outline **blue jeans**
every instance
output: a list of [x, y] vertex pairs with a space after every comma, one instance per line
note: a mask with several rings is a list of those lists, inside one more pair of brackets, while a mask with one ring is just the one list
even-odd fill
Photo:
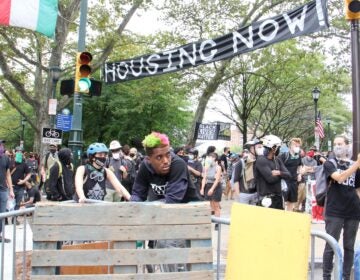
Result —
[[[2, 213], [6, 212], [7, 203], [9, 194], [8, 191], [4, 191], [0, 190], [0, 213]], [[2, 220], [4, 219], [0, 219], [0, 235], [2, 232]]]
[[[325, 219], [325, 228], [327, 233], [333, 237], [338, 241], [340, 237], [341, 232], [343, 229], [343, 247], [344, 251], [343, 274], [343, 280], [350, 280], [351, 270], [353, 265], [354, 255], [354, 246], [358, 229], [359, 224], [359, 220], [354, 220], [328, 216]], [[323, 255], [323, 280], [331, 279], [331, 274], [333, 267], [333, 257], [334, 253], [331, 247], [327, 244], [326, 244]]]

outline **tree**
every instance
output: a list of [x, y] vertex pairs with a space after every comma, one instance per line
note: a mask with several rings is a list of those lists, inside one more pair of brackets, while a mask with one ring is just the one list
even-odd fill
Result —
[[[0, 28], [0, 68], [3, 74], [0, 84], [0, 93], [20, 114], [24, 118], [34, 131], [34, 150], [39, 152], [41, 145], [41, 128], [48, 126], [49, 121], [48, 110], [48, 99], [50, 98], [53, 81], [49, 74], [49, 66], [64, 66], [64, 76], [74, 72], [73, 63], [76, 51], [74, 47], [75, 43], [72, 39], [76, 27], [73, 23], [79, 15], [79, 8], [80, 0], [68, 0], [59, 2], [59, 14], [57, 22], [55, 37], [54, 41], [46, 39], [37, 33], [15, 28]], [[134, 1], [123, 1], [123, 5], [119, 6], [117, 1], [102, 1], [103, 6], [99, 5], [90, 9], [89, 14], [94, 16], [89, 21], [92, 34], [98, 37], [95, 46], [88, 46], [88, 51], [96, 50], [98, 59], [93, 63], [95, 71], [106, 60], [114, 48], [118, 46], [118, 41], [132, 16], [142, 3], [142, 0]], [[23, 107], [25, 103], [33, 109], [27, 113]], [[65, 96], [59, 103], [66, 104], [70, 101]], [[117, 22], [118, 18], [123, 18], [117, 27], [113, 22]], [[21, 102], [17, 101], [20, 96]], [[128, 9], [130, 2], [132, 5]]]

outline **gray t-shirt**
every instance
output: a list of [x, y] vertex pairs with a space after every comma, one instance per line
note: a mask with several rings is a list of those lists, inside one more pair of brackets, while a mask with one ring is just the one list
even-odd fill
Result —
[[8, 189], [8, 187], [6, 181], [6, 175], [7, 171], [10, 167], [10, 163], [9, 159], [6, 155], [2, 155], [4, 156], [0, 157], [0, 191], [7, 191]]

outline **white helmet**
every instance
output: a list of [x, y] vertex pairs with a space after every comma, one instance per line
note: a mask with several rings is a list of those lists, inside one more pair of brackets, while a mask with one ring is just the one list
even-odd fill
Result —
[[111, 142], [109, 146], [109, 149], [112, 150], [117, 150], [121, 148], [122, 147], [119, 141], [115, 140], [111, 141]]
[[280, 147], [282, 143], [282, 140], [278, 137], [274, 135], [266, 135], [261, 139], [262, 141], [263, 146], [270, 148], [276, 147]]

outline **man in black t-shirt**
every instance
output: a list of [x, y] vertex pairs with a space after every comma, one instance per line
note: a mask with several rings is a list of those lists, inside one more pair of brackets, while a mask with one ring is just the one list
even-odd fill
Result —
[[154, 132], [145, 137], [143, 144], [147, 155], [140, 166], [140, 168], [135, 180], [130, 201], [150, 201], [161, 200], [167, 203], [183, 203], [192, 200], [198, 200], [195, 188], [191, 180], [187, 166], [184, 160], [170, 151], [170, 145], [167, 135], [156, 132]]
[[[328, 160], [324, 164], [324, 169], [326, 175], [330, 181], [330, 185], [328, 191], [325, 203], [325, 226], [326, 232], [332, 236], [338, 241], [342, 230], [343, 234], [344, 259], [343, 266], [343, 279], [349, 280], [354, 258], [354, 247], [360, 219], [360, 164], [360, 153], [356, 162], [351, 162], [348, 157], [349, 151], [349, 142], [347, 138], [343, 136], [335, 136], [333, 149], [336, 158], [337, 166]], [[333, 266], [333, 250], [327, 242], [324, 250], [323, 257], [323, 280], [330, 280]]]
[[[16, 147], [15, 151], [15, 155], [14, 164], [11, 168], [10, 172], [11, 174], [12, 181], [14, 185], [13, 187], [14, 191], [16, 204], [14, 210], [18, 210], [23, 199], [25, 190], [25, 183], [30, 179], [31, 175], [30, 169], [24, 160], [22, 148], [20, 147]], [[15, 224], [19, 224], [18, 220]]]

